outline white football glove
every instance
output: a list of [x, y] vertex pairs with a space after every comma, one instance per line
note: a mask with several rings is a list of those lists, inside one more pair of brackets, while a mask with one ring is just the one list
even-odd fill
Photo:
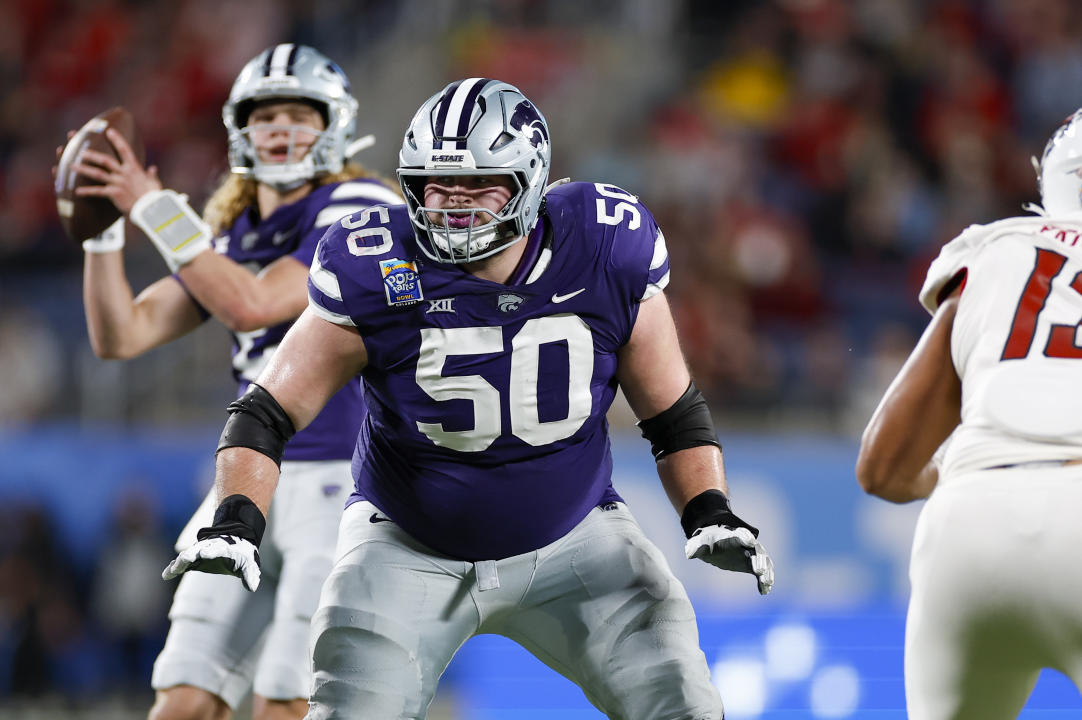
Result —
[[245, 588], [254, 592], [259, 585], [261, 572], [258, 550], [254, 544], [245, 539], [229, 535], [219, 535], [200, 540], [183, 551], [166, 567], [162, 574], [163, 580], [169, 580], [188, 571], [197, 571], [218, 574], [232, 575], [240, 578]]
[[774, 583], [774, 569], [772, 560], [762, 545], [748, 528], [742, 527], [732, 528], [719, 525], [710, 525], [699, 529], [686, 541], [685, 552], [687, 559], [697, 558], [725, 570], [751, 573], [756, 577], [760, 594], [765, 595], [769, 593]]

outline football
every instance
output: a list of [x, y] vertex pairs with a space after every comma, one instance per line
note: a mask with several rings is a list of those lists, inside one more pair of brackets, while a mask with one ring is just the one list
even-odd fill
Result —
[[145, 148], [136, 128], [133, 116], [124, 107], [115, 107], [97, 115], [81, 127], [68, 142], [64, 148], [57, 167], [55, 186], [58, 213], [64, 230], [71, 239], [78, 242], [98, 235], [122, 215], [109, 198], [79, 196], [74, 193], [77, 188], [86, 185], [100, 184], [97, 181], [77, 174], [73, 167], [87, 148], [119, 158], [104, 132], [110, 127], [114, 128], [128, 141], [140, 163], [145, 163]]

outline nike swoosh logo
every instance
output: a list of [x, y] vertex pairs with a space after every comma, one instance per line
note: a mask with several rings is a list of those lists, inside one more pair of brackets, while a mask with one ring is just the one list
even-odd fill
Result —
[[390, 518], [383, 516], [378, 513], [373, 513], [369, 519], [371, 523], [375, 524], [381, 522], [389, 522]]
[[564, 295], [559, 295], [558, 293], [554, 293], [551, 298], [552, 303], [561, 303], [566, 301], [586, 291], [586, 288], [582, 288], [578, 290]]

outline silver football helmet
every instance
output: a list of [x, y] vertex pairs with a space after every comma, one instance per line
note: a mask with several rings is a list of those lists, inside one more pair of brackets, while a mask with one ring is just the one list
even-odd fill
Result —
[[1047, 143], [1040, 161], [1033, 160], [1038, 174], [1038, 182], [1044, 211], [1051, 216], [1082, 212], [1082, 108], [1066, 119], [1051, 137]]
[[[349, 147], [355, 132], [358, 102], [350, 93], [350, 84], [344, 72], [331, 60], [311, 47], [289, 43], [283, 43], [265, 50], [246, 64], [233, 84], [229, 97], [223, 108], [223, 120], [229, 139], [229, 160], [233, 173], [253, 177], [260, 182], [284, 191], [296, 188], [318, 175], [339, 172], [353, 149]], [[248, 117], [257, 102], [274, 99], [307, 101], [313, 103], [323, 115], [326, 127], [301, 161], [287, 163], [262, 162], [258, 156], [247, 126]], [[288, 125], [290, 158], [297, 133], [306, 129]]]
[[[550, 138], [547, 123], [540, 111], [513, 85], [488, 78], [471, 78], [452, 83], [428, 99], [418, 110], [405, 133], [397, 172], [419, 245], [428, 257], [440, 262], [465, 263], [491, 256], [527, 236], [536, 224], [547, 181], [551, 159]], [[488, 212], [476, 209], [450, 210], [424, 207], [424, 185], [428, 177], [437, 175], [506, 175], [512, 179], [512, 197], [488, 224], [473, 225], [476, 214]], [[451, 228], [450, 216], [469, 216], [467, 227]], [[435, 223], [429, 218], [430, 213], [443, 221]]]

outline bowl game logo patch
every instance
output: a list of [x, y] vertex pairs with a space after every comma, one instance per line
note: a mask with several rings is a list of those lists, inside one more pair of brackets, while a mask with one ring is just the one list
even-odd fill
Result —
[[419, 275], [414, 262], [392, 258], [392, 259], [380, 261], [379, 265], [383, 278], [384, 288], [389, 306], [414, 304], [424, 299]]

